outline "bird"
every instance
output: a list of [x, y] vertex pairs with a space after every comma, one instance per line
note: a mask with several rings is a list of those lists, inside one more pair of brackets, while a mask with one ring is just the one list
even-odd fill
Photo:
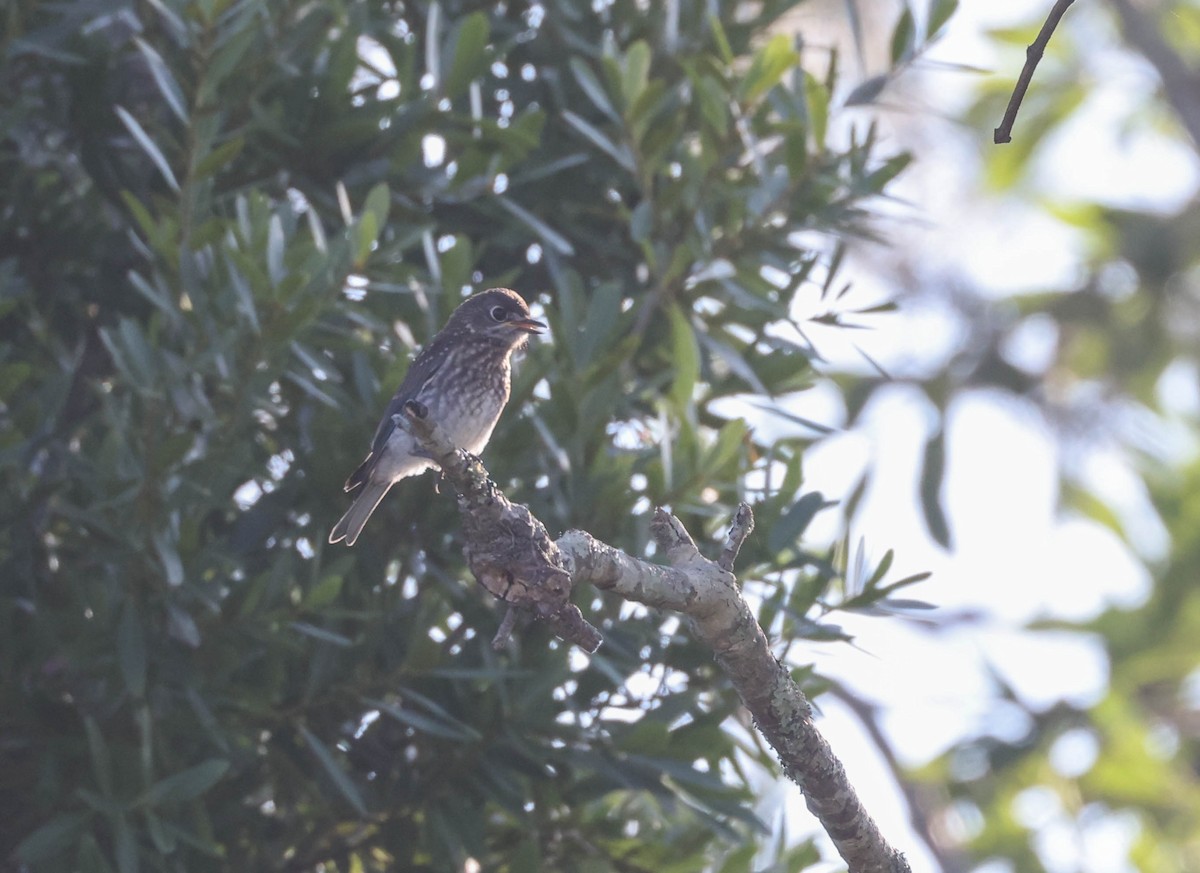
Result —
[[352, 547], [372, 513], [396, 482], [438, 466], [393, 419], [411, 400], [426, 408], [430, 417], [441, 426], [453, 444], [471, 454], [478, 454], [486, 445], [511, 393], [511, 355], [525, 345], [531, 334], [542, 334], [547, 325], [532, 318], [524, 298], [507, 288], [493, 288], [471, 296], [456, 308], [445, 325], [415, 358], [380, 420], [368, 455], [346, 481], [344, 491], [357, 493], [352, 504], [333, 528], [328, 538], [330, 545], [342, 541]]

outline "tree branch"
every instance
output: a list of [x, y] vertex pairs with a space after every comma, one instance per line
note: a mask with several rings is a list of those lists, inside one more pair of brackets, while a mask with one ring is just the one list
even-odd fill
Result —
[[711, 649], [761, 731], [779, 755], [785, 774], [801, 788], [808, 805], [853, 873], [911, 873], [904, 856], [888, 844], [858, 798], [839, 761], [814, 724], [810, 704], [787, 668], [774, 656], [731, 571], [735, 555], [754, 525], [749, 505], [740, 505], [719, 563], [705, 559], [679, 519], [658, 508], [650, 527], [667, 566], [640, 561], [580, 530], [568, 531], [555, 542], [550, 540], [543, 525], [523, 506], [510, 504], [479, 461], [456, 449], [417, 404], [409, 404], [397, 419], [441, 467], [457, 492], [469, 566], [481, 584], [496, 596], [551, 623], [559, 636], [593, 652], [601, 637], [568, 600], [572, 583], [587, 582], [630, 600], [684, 614], [697, 638]]
[[1073, 0], [1057, 0], [1034, 42], [1026, 49], [1026, 61], [1011, 96], [1001, 123], [994, 131], [994, 144], [1003, 144], [1011, 142], [1011, 132], [1021, 105], [1036, 68], [1055, 29]]
[[1156, 70], [1162, 82], [1165, 95], [1196, 146], [1200, 148], [1200, 76], [1165, 40], [1157, 24], [1129, 0], [1109, 0], [1120, 19], [1123, 33], [1129, 44], [1143, 55]]
[[[392, 420], [409, 431], [440, 468], [455, 489], [466, 542], [464, 553], [471, 571], [482, 586], [499, 599], [550, 624], [557, 636], [593, 653], [603, 640], [598, 630], [584, 619], [578, 608], [570, 603], [571, 579], [564, 567], [562, 556], [540, 521], [524, 505], [513, 505], [489, 477], [480, 460], [456, 448], [421, 404], [410, 401]], [[503, 648], [516, 621], [510, 610], [492, 644], [495, 649]]]

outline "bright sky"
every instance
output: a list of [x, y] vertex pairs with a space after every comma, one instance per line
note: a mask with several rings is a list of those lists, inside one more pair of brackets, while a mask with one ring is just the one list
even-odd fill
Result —
[[[877, 560], [885, 547], [897, 547], [893, 578], [930, 569], [935, 575], [907, 594], [939, 605], [943, 617], [978, 615], [932, 633], [902, 619], [836, 616], [860, 647], [813, 644], [799, 654], [882, 710], [882, 724], [903, 763], [922, 764], [964, 736], [991, 733], [1015, 739], [1026, 728], [1020, 711], [996, 708], [989, 672], [1002, 676], [1029, 705], [1042, 708], [1064, 699], [1082, 706], [1096, 701], [1107, 687], [1107, 664], [1101, 646], [1081, 635], [1023, 631], [1036, 618], [1086, 619], [1113, 604], [1132, 605], [1147, 594], [1147, 573], [1114, 534], [1086, 520], [1059, 516], [1056, 507], [1059, 448], [1034, 408], [993, 394], [975, 393], [955, 402], [948, 415], [948, 466], [944, 496], [956, 544], [948, 554], [931, 541], [915, 508], [923, 444], [934, 417], [918, 390], [900, 385], [879, 394], [855, 431], [828, 439], [805, 455], [806, 487], [836, 498], [848, 494], [868, 460], [877, 472], [853, 530]], [[909, 203], [908, 219], [885, 231], [934, 276], [959, 276], [994, 298], [1025, 290], [1066, 287], [1077, 274], [1084, 244], [1073, 231], [1016, 200], [988, 200], [974, 188], [980, 152], [991, 147], [991, 129], [973, 131], [952, 121], [978, 80], [969, 73], [925, 71], [919, 92], [902, 97], [924, 101], [898, 113], [898, 143], [917, 129], [920, 166], [903, 177], [895, 193]], [[1058, 199], [1097, 199], [1115, 206], [1172, 209], [1195, 194], [1200, 174], [1194, 153], [1160, 134], [1117, 132], [1118, 122], [1149, 99], [1157, 83], [1149, 67], [1112, 51], [1097, 49], [1096, 95], [1046, 150], [1033, 177], [1040, 193]], [[884, 832], [909, 855], [914, 871], [935, 866], [906, 822], [907, 810], [878, 754], [852, 714], [835, 701], [823, 697], [821, 726]], [[1049, 870], [1124, 871], [1125, 848], [1136, 838], [1136, 823], [1112, 817], [1089, 824], [1082, 834], [1051, 798], [1027, 791], [1015, 814], [1041, 829], [1039, 848]], [[958, 342], [953, 320], [934, 305], [876, 319], [877, 329], [852, 338], [893, 373], [920, 372]], [[931, 58], [991, 69], [1015, 79], [1022, 58], [999, 54], [983, 35], [988, 28], [1027, 22], [1048, 11], [1042, 0], [964, 4]], [[1120, 506], [1151, 557], [1165, 548], [1165, 534], [1121, 456], [1098, 445], [1079, 466]], [[795, 412], [828, 424], [841, 425], [844, 413], [835, 392], [816, 390], [800, 398]], [[885, 277], [871, 276], [869, 259], [847, 273], [868, 303], [891, 297]], [[859, 354], [832, 330], [817, 345], [832, 361], [864, 370]], [[1096, 751], [1083, 741], [1056, 748], [1055, 767], [1083, 770]], [[819, 517], [810, 532], [830, 540], [837, 535], [836, 519]], [[1044, 355], [1044, 340], [1031, 331], [1021, 355]]]

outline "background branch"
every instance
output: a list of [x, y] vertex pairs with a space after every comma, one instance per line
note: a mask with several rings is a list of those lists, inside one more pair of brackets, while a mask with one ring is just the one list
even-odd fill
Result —
[[1157, 23], [1130, 0], [1109, 0], [1121, 22], [1122, 31], [1127, 41], [1153, 65], [1162, 82], [1165, 95], [1196, 146], [1200, 147], [1200, 77], [1164, 39]]

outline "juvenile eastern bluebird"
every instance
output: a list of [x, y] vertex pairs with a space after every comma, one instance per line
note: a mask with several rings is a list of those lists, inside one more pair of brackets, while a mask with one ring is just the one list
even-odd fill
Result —
[[344, 484], [345, 492], [358, 491], [353, 503], [328, 536], [330, 544], [344, 540], [352, 546], [374, 510], [395, 482], [437, 466], [393, 420], [409, 400], [422, 404], [456, 446], [474, 455], [482, 451], [510, 395], [511, 354], [525, 343], [529, 334], [543, 332], [545, 324], [531, 318], [527, 303], [513, 291], [497, 287], [467, 298], [451, 315], [445, 326], [416, 357], [379, 423], [369, 454]]

